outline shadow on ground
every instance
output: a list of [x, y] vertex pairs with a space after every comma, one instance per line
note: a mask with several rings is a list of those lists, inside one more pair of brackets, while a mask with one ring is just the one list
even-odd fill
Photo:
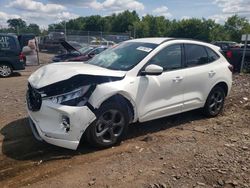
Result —
[[22, 76], [21, 73], [17, 72], [13, 72], [11, 76], [12, 77], [17, 77]]
[[[37, 141], [33, 136], [28, 122], [28, 118], [24, 118], [12, 122], [8, 124], [0, 130], [0, 132], [4, 137], [2, 145], [2, 153], [11, 158], [17, 160], [33, 160], [37, 161], [41, 160], [46, 161], [64, 159], [70, 158], [75, 155], [80, 155], [90, 153], [96, 151], [97, 149], [92, 148], [85, 143], [81, 143], [79, 149], [75, 151], [62, 148], [58, 147], [45, 143]], [[127, 139], [131, 139], [137, 137], [145, 135], [149, 135], [152, 133], [167, 129], [172, 127], [179, 126], [186, 123], [204, 118], [204, 117], [198, 110], [181, 114], [152, 121], [144, 123], [138, 123], [132, 124], [129, 128]]]

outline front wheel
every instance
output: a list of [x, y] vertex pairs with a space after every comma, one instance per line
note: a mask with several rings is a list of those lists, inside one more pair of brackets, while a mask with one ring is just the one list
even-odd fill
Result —
[[105, 148], [110, 147], [121, 142], [122, 139], [125, 135], [126, 134], [129, 122], [128, 114], [126, 110], [127, 109], [121, 106], [122, 105], [115, 103], [111, 102], [109, 103], [104, 103], [100, 108], [96, 114], [97, 114], [97, 118], [88, 128], [85, 133], [87, 138], [87, 141], [92, 145], [101, 148]]
[[7, 64], [3, 64], [5, 63], [1, 64], [0, 65], [0, 77], [9, 77], [12, 73], [13, 71], [11, 66]]
[[216, 87], [212, 89], [208, 97], [205, 105], [203, 109], [206, 116], [207, 115], [209, 117], [214, 117], [218, 115], [222, 110], [224, 105], [225, 97], [225, 92], [222, 87], [217, 86]]

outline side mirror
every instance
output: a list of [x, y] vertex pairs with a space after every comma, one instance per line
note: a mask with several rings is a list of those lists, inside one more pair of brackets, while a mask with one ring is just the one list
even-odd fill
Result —
[[141, 75], [156, 75], [154, 76], [158, 75], [161, 75], [163, 71], [163, 67], [153, 64], [146, 66], [145, 70], [141, 72]]

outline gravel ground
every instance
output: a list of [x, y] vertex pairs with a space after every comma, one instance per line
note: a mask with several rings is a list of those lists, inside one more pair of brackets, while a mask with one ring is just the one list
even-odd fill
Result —
[[[197, 110], [141, 124], [137, 123], [130, 126], [128, 138], [118, 146], [103, 150], [96, 150], [83, 143], [77, 151], [72, 151], [36, 141], [33, 137], [28, 124], [25, 106], [25, 94], [28, 76], [39, 67], [29, 67], [24, 71], [9, 78], [0, 80], [0, 102], [1, 106], [0, 117], [0, 187], [19, 187], [23, 186], [38, 187], [101, 187], [109, 188], [118, 187], [168, 188], [173, 187], [179, 188], [196, 187], [223, 187], [227, 188], [236, 187], [250, 187], [250, 75], [234, 75], [234, 81], [232, 91], [226, 101], [224, 112], [216, 118], [206, 118]], [[40, 59], [43, 65], [51, 58], [52, 54], [40, 53]]]

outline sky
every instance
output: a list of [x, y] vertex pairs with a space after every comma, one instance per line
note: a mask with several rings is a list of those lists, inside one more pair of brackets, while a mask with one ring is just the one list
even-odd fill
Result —
[[250, 21], [250, 0], [0, 0], [0, 28], [7, 26], [6, 21], [13, 18], [21, 18], [28, 23], [36, 23], [42, 28], [47, 28], [48, 24], [57, 23], [61, 21], [72, 19], [81, 16], [99, 15], [106, 16], [126, 10], [136, 10], [140, 17], [149, 14], [157, 16], [163, 16], [169, 19], [176, 19], [178, 20], [192, 18], [198, 18], [213, 19], [218, 23], [223, 23], [227, 17], [237, 14], [245, 17]]

